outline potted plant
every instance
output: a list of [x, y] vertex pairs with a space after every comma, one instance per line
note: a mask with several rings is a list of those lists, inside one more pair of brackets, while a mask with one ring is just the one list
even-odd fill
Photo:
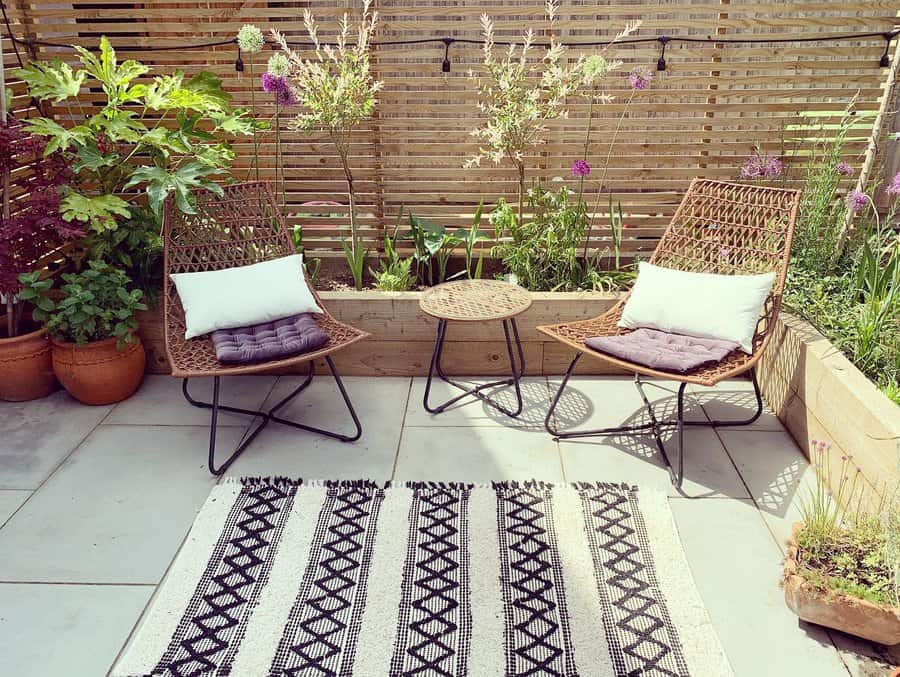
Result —
[[812, 441], [812, 452], [817, 481], [803, 505], [803, 522], [794, 524], [785, 564], [783, 583], [786, 603], [801, 619], [886, 645], [900, 644], [900, 488], [877, 492], [866, 487], [851, 457], [842, 456], [840, 477], [833, 483], [828, 443]]
[[[0, 312], [0, 400], [22, 401], [40, 398], [50, 394], [56, 386], [51, 363], [50, 344], [45, 329], [33, 323], [24, 311], [18, 295], [20, 290], [19, 275], [43, 266], [41, 259], [46, 253], [58, 250], [63, 243], [82, 235], [81, 230], [63, 219], [60, 213], [60, 187], [68, 178], [67, 164], [59, 153], [44, 154], [45, 145], [43, 140], [27, 133], [21, 123], [11, 118], [0, 126], [0, 171], [3, 195], [3, 218], [0, 222], [0, 294], [4, 299], [5, 312]], [[30, 167], [29, 178], [11, 181], [12, 170], [24, 166]], [[11, 193], [28, 191], [12, 214], [10, 207]]]
[[60, 382], [73, 397], [86, 404], [110, 404], [127, 398], [136, 390], [142, 380], [146, 360], [143, 347], [136, 333], [137, 325], [134, 312], [147, 309], [141, 301], [142, 293], [140, 289], [130, 289], [130, 280], [125, 273], [102, 262], [92, 261], [81, 273], [66, 273], [61, 276], [64, 283], [59, 291], [57, 300], [53, 300], [53, 280], [42, 279], [39, 271], [22, 275], [20, 298], [35, 303], [34, 318], [44, 323], [51, 337], [53, 370]]
[[[164, 202], [171, 194], [173, 206], [185, 213], [195, 214], [194, 193], [201, 189], [222, 195], [222, 188], [211, 179], [225, 175], [235, 155], [228, 139], [254, 133], [255, 123], [244, 110], [231, 108], [230, 95], [222, 90], [220, 78], [205, 70], [189, 78], [181, 71], [152, 76], [148, 66], [132, 59], [120, 61], [108, 39], [102, 36], [97, 53], [75, 46], [80, 64], [77, 68], [59, 60], [31, 62], [17, 72], [32, 99], [65, 108], [69, 114], [55, 118], [34, 116], [25, 123], [26, 130], [46, 141], [45, 152], [61, 155], [70, 171], [59, 187], [59, 208], [63, 221], [83, 228], [85, 237], [75, 244], [67, 258], [77, 270], [97, 259], [126, 270], [151, 301], [160, 282], [161, 260], [160, 227]], [[96, 93], [101, 99], [88, 109], [79, 99], [84, 88]]]

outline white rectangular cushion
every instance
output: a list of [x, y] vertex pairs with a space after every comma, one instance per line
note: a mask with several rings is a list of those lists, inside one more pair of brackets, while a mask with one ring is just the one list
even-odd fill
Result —
[[175, 285], [185, 311], [186, 340], [217, 330], [249, 326], [304, 313], [322, 313], [306, 283], [303, 271], [302, 255], [296, 254], [255, 264], [213, 271], [171, 274], [170, 278]]
[[725, 275], [680, 271], [640, 262], [634, 288], [624, 307], [618, 326], [625, 328], [648, 327], [676, 334], [733, 341], [747, 354], [752, 354], [752, 341], [761, 310], [776, 278], [775, 272], [755, 275]]

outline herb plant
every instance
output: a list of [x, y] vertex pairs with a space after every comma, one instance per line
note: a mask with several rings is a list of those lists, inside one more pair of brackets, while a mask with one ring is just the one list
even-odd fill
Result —
[[42, 279], [39, 271], [24, 274], [19, 278], [23, 287], [19, 297], [34, 304], [34, 319], [45, 324], [51, 335], [57, 340], [82, 344], [116, 337], [119, 348], [135, 340], [134, 334], [138, 325], [134, 315], [137, 311], [146, 310], [147, 306], [141, 302], [142, 291], [131, 288], [131, 281], [124, 272], [99, 261], [92, 261], [86, 269], [79, 273], [67, 273], [62, 275], [61, 298], [58, 302], [51, 299], [48, 293], [53, 288], [53, 280]]

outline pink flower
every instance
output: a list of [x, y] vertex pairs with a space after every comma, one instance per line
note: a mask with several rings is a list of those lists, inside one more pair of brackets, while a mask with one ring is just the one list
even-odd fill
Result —
[[767, 159], [766, 164], [763, 168], [763, 176], [766, 178], [777, 178], [781, 176], [783, 172], [784, 166], [782, 162], [779, 158], [773, 156]]
[[836, 166], [836, 172], [841, 175], [848, 176], [853, 175], [854, 171], [852, 167], [845, 161], [840, 161]]
[[643, 67], [636, 67], [630, 72], [629, 79], [632, 88], [636, 90], [644, 90], [649, 88], [653, 77], [652, 72]]
[[900, 172], [898, 172], [893, 178], [890, 185], [887, 189], [887, 193], [891, 195], [900, 195]]
[[576, 160], [572, 166], [571, 171], [574, 176], [582, 178], [587, 176], [591, 173], [591, 168], [588, 162], [584, 160]]
[[261, 80], [263, 90], [269, 93], [273, 93], [278, 104], [282, 106], [291, 106], [296, 105], [298, 101], [296, 93], [288, 80], [286, 76], [277, 75], [267, 72], [262, 75]]
[[868, 198], [865, 193], [856, 189], [848, 194], [846, 201], [849, 209], [854, 213], [861, 211], [868, 203]]

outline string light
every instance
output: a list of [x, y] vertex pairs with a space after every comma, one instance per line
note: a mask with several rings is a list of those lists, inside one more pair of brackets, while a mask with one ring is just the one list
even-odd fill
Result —
[[[882, 37], [886, 43], [878, 65], [883, 68], [890, 65], [890, 49], [893, 39], [900, 35], [900, 28], [884, 32], [849, 33], [830, 36], [804, 35], [782, 38], [750, 37], [746, 38], [662, 36], [625, 38], [620, 40], [603, 40], [568, 43], [564, 45], [570, 48], [602, 47], [613, 44], [628, 45], [660, 43], [660, 53], [656, 66], [657, 71], [667, 71], [666, 48], [670, 42], [720, 44], [783, 44], [797, 42], [837, 42]], [[384, 46], [426, 44], [444, 44], [444, 53], [441, 66], [442, 73], [451, 73], [450, 47], [455, 44], [482, 44], [482, 40], [447, 36], [388, 40], [372, 43], [373, 47]], [[236, 44], [236, 37], [212, 42], [157, 46], [144, 46], [128, 45], [115, 48], [120, 51], [172, 51], [190, 49], [198, 49]], [[20, 44], [27, 47], [42, 46], [63, 49], [71, 49], [72, 45], [54, 41], [20, 38], [13, 35], [9, 19], [4, 10], [3, 17], [9, 38], [15, 47]], [[234, 66], [238, 73], [245, 69], [239, 46]], [[314, 45], [307, 42], [288, 42], [291, 47], [312, 49]], [[495, 41], [494, 45], [503, 46], [515, 45], [520, 43], [505, 41]], [[534, 47], [550, 47], [549, 43], [534, 42]], [[16, 48], [16, 53], [21, 66], [22, 60]], [[87, 49], [98, 49], [93, 46]]]
[[666, 46], [669, 41], [669, 37], [663, 35], [658, 38], [661, 45], [661, 49], [660, 56], [657, 62], [657, 71], [666, 71], [666, 66], [665, 54]]

